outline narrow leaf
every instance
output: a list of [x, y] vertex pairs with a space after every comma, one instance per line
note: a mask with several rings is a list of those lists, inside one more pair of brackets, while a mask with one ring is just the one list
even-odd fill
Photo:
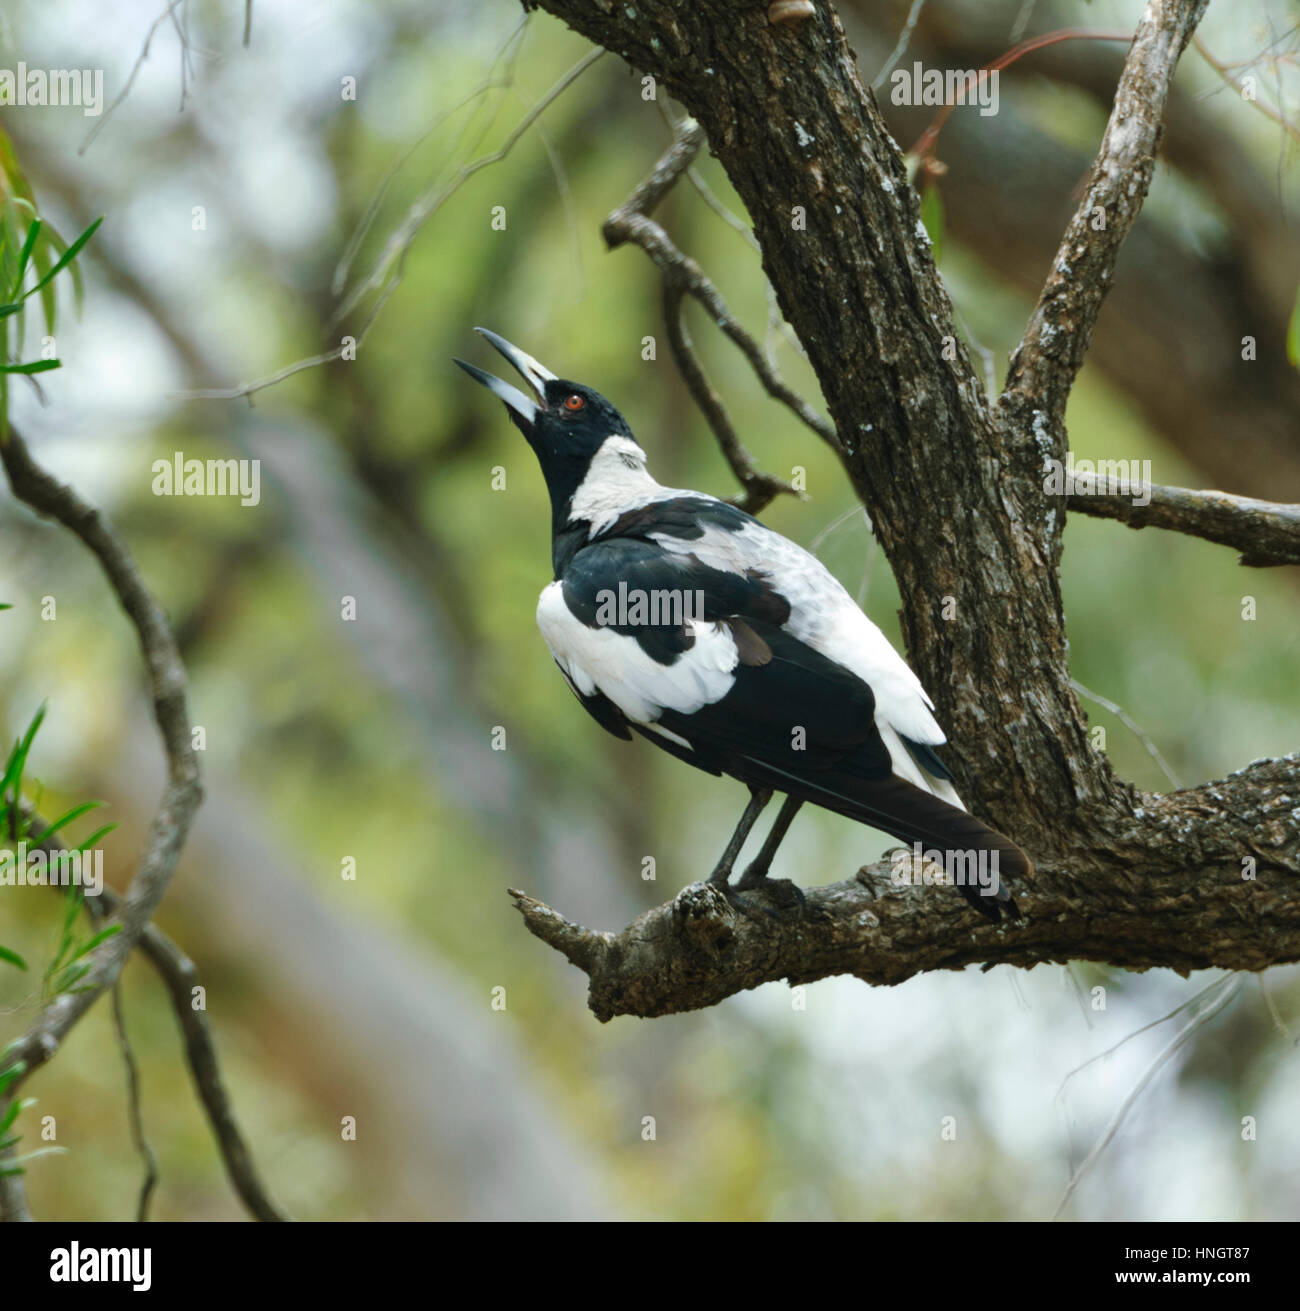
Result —
[[32, 361], [21, 364], [0, 364], [0, 372], [27, 375], [31, 375], [57, 369], [62, 367], [61, 361], [56, 359]]
[[49, 270], [40, 281], [25, 294], [24, 298], [40, 290], [72, 262], [90, 239], [103, 221], [103, 215], [96, 219], [69, 245], [60, 258]]
[[88, 954], [104, 941], [114, 936], [121, 931], [122, 924], [115, 924], [107, 927], [93, 936], [78, 950], [73, 955], [70, 962], [75, 961]]
[[42, 842], [48, 841], [51, 837], [67, 825], [91, 810], [99, 807], [105, 803], [96, 800], [92, 800], [77, 805], [55, 820], [43, 831], [40, 838]]

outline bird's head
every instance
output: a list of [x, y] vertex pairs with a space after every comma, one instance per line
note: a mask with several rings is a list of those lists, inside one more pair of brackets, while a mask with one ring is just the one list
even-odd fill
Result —
[[616, 408], [592, 388], [560, 378], [510, 342], [483, 328], [476, 329], [512, 364], [528, 384], [536, 399], [501, 379], [458, 358], [454, 362], [503, 401], [511, 419], [522, 432], [538, 458], [557, 512], [581, 484], [597, 453], [612, 436], [633, 440], [629, 425]]

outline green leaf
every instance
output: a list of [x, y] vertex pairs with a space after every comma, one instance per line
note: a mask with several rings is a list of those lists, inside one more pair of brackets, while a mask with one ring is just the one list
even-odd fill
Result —
[[113, 831], [118, 827], [116, 823], [111, 823], [103, 826], [81, 842], [74, 850], [78, 852], [83, 852], [94, 846], [100, 839]]
[[74, 807], [52, 822], [41, 834], [40, 841], [45, 842], [63, 828], [84, 814], [103, 805], [101, 801], [91, 800]]
[[26, 1098], [12, 1101], [3, 1115], [0, 1115], [0, 1135], [5, 1134], [10, 1128], [21, 1111], [37, 1103], [35, 1098]]
[[3, 779], [0, 783], [0, 793], [8, 793], [11, 789], [16, 794], [21, 784], [23, 772], [29, 751], [46, 713], [46, 707], [43, 702], [35, 714], [24, 737], [16, 744], [8, 760]]
[[33, 361], [21, 364], [0, 364], [0, 372], [17, 374], [30, 375], [57, 369], [62, 367], [62, 362], [56, 359]]
[[102, 215], [91, 223], [64, 251], [61, 257], [31, 289], [24, 294], [24, 299], [37, 292], [50, 283], [53, 278], [73, 261], [93, 235], [103, 221]]
[[61, 993], [73, 991], [77, 983], [89, 973], [91, 967], [86, 964], [76, 965], [71, 963], [61, 972], [57, 984], [53, 990], [57, 993]]
[[36, 241], [41, 231], [42, 221], [38, 218], [32, 220], [18, 260], [17, 279], [13, 289], [15, 293], [21, 291], [21, 284]]
[[104, 941], [114, 936], [121, 931], [122, 924], [115, 924], [107, 927], [91, 937], [82, 947], [75, 952], [69, 963], [77, 960], [91, 952]]
[[931, 179], [923, 191], [921, 203], [921, 219], [931, 242], [934, 261], [936, 265], [940, 262], [944, 239], [944, 212], [938, 185]]
[[7, 1088], [26, 1071], [26, 1062], [20, 1060], [12, 1065], [0, 1070], [0, 1095], [4, 1094]]
[[8, 962], [23, 971], [28, 971], [28, 965], [21, 956], [7, 948], [0, 946], [0, 961]]
[[1298, 287], [1295, 303], [1287, 332], [1286, 345], [1287, 358], [1294, 368], [1300, 369], [1300, 287]]

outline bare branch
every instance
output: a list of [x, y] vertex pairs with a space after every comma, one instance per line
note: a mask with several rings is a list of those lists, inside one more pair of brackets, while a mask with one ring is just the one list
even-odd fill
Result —
[[871, 83], [873, 90], [879, 90], [885, 83], [894, 67], [905, 52], [910, 42], [924, 4], [924, 0], [913, 0], [896, 44], [889, 57]]
[[700, 302], [723, 333], [739, 347], [769, 395], [785, 404], [798, 418], [838, 451], [838, 440], [833, 426], [785, 383], [759, 345], [732, 316], [719, 292], [696, 263], [678, 249], [666, 232], [648, 216], [681, 175], [688, 172], [705, 139], [700, 125], [690, 118], [677, 125], [673, 143], [624, 204], [611, 213], [601, 229], [610, 250], [628, 242], [640, 246], [650, 257], [664, 278], [664, 307], [669, 344], [686, 386], [706, 418], [731, 469], [744, 488], [742, 508], [756, 514], [780, 494], [800, 494], [789, 483], [761, 472], [735, 431], [720, 396], [712, 389], [694, 352], [683, 319], [683, 299], [689, 295]]
[[1128, 54], [1104, 137], [1083, 197], [1067, 229], [1024, 336], [1011, 361], [1006, 388], [1047, 414], [1052, 426], [1059, 427], [1071, 385], [1082, 364], [1124, 240], [1137, 218], [1152, 179], [1166, 101], [1178, 61], [1208, 4], [1208, 0], [1149, 0]]
[[1072, 678], [1071, 685], [1076, 693], [1096, 703], [1116, 716], [1138, 739], [1175, 789], [1181, 788], [1181, 783], [1151, 738], [1123, 708], [1116, 703], [1092, 691], [1077, 680]]
[[147, 1222], [149, 1204], [158, 1180], [158, 1161], [145, 1135], [141, 1099], [141, 1088], [138, 1067], [127, 1032], [120, 977], [111, 990], [114, 1024], [119, 1046], [127, 1076], [128, 1112], [132, 1138], [146, 1168], [137, 1204], [137, 1222]]
[[[1150, 968], [1255, 970], [1300, 958], [1300, 901], [1291, 894], [1300, 843], [1293, 818], [1296, 758], [1258, 764], [1199, 788], [1138, 798], [1142, 826], [1097, 835], [1097, 850], [1039, 865], [1036, 884], [1015, 891], [1024, 918], [996, 925], [980, 920], [950, 887], [894, 887], [891, 861], [865, 867], [851, 880], [805, 889], [806, 905], [759, 891], [725, 893], [709, 883], [691, 883], [668, 902], [645, 912], [620, 933], [593, 932], [518, 890], [509, 892], [531, 932], [589, 975], [589, 1007], [602, 1022], [623, 1013], [646, 1017], [703, 1008], [763, 983], [785, 979], [793, 986], [837, 974], [851, 974], [870, 984], [891, 985], [930, 970], [1093, 960], [1136, 971]], [[1197, 822], [1200, 861], [1189, 873], [1174, 844]], [[1106, 882], [1115, 857], [1144, 873]], [[1253, 851], [1251, 877], [1242, 877], [1241, 850]], [[1206, 824], [1206, 815], [1231, 817], [1219, 831]]]
[[[83, 154], [104, 128], [114, 113], [128, 96], [149, 53], [152, 41], [159, 27], [169, 19], [175, 22], [174, 10], [183, 0], [169, 0], [167, 7], [153, 22], [147, 32], [142, 47], [121, 91], [104, 110], [79, 147], [77, 153]], [[184, 88], [186, 50], [184, 36], [178, 29], [182, 45], [182, 85]]]
[[234, 1115], [234, 1110], [221, 1073], [211, 1026], [205, 1012], [194, 1006], [194, 991], [200, 979], [193, 961], [166, 935], [151, 923], [140, 938], [140, 951], [150, 960], [165, 985], [185, 1041], [186, 1059], [232, 1186], [251, 1215], [260, 1221], [287, 1221], [292, 1218], [274, 1201], [261, 1179]]
[[[1198, 36], [1192, 36], [1194, 47], [1201, 56], [1219, 75], [1228, 87], [1240, 94], [1241, 88], [1232, 76], [1232, 67], [1216, 59]], [[1270, 105], [1251, 95], [1244, 102], [1251, 105], [1281, 127], [1296, 141], [1300, 141], [1300, 127]]]
[[18, 433], [11, 429], [0, 445], [0, 456], [15, 496], [40, 514], [54, 518], [83, 542], [100, 564], [138, 636], [148, 674], [150, 694], [166, 760], [167, 780], [160, 806], [151, 823], [144, 853], [117, 913], [122, 930], [105, 941], [86, 959], [90, 967], [78, 992], [60, 994], [45, 1007], [26, 1033], [6, 1050], [5, 1067], [23, 1063], [23, 1071], [7, 1090], [12, 1097], [31, 1074], [52, 1057], [70, 1030], [102, 994], [115, 983], [127, 958], [139, 941], [170, 883], [202, 795], [197, 757], [193, 747], [187, 708], [185, 673], [168, 620], [149, 591], [125, 543], [104, 515], [34, 462]]
[[1213, 1001], [1187, 1021], [1147, 1067], [1116, 1110], [1106, 1128], [1073, 1174], [1051, 1218], [1056, 1219], [1060, 1216], [1082, 1179], [1092, 1167], [1115, 1136], [1132, 1107], [1154, 1077], [1192, 1036], [1228, 1005], [1240, 989], [1243, 975], [1229, 975]]
[[[142, 932], [138, 949], [151, 963], [165, 986], [186, 1044], [186, 1060], [231, 1183], [253, 1218], [264, 1221], [286, 1221], [291, 1218], [271, 1197], [257, 1171], [234, 1115], [233, 1107], [222, 1077], [213, 1033], [206, 1011], [195, 1006], [194, 990], [200, 985], [197, 968], [183, 950], [152, 922]], [[131, 1078], [133, 1130], [140, 1151], [153, 1173], [157, 1169], [138, 1122], [138, 1085], [117, 1006], [118, 987], [114, 987], [115, 1015]], [[87, 899], [86, 908], [99, 926], [120, 909], [122, 898], [105, 886], [98, 897]], [[43, 837], [48, 826], [40, 816], [28, 811], [30, 842], [53, 856], [64, 850], [61, 844]], [[139, 1218], [143, 1220], [148, 1194], [148, 1179], [142, 1192]]]
[[709, 382], [694, 352], [684, 320], [683, 307], [685, 288], [673, 279], [665, 279], [663, 290], [664, 315], [669, 345], [685, 385], [706, 419], [730, 468], [745, 492], [737, 503], [748, 513], [757, 515], [779, 494], [800, 495], [791, 484], [759, 470], [752, 456], [737, 434], [722, 400]]
[[387, 240], [372, 270], [342, 302], [333, 318], [336, 323], [353, 310], [365, 295], [382, 287], [395, 263], [409, 248], [418, 233], [450, 197], [474, 174], [502, 160], [545, 110], [593, 64], [600, 59], [604, 51], [597, 48], [584, 56], [529, 108], [499, 147], [459, 167], [448, 182], [429, 189], [412, 203], [402, 221]]
[[1150, 526], [1167, 529], [1241, 550], [1239, 564], [1254, 567], [1300, 564], [1300, 505], [1280, 504], [1218, 491], [1201, 491], [1152, 484], [1149, 504], [1135, 505], [1131, 494], [1074, 492], [1068, 496], [1068, 509], [1094, 517], [1114, 519], [1136, 529]]

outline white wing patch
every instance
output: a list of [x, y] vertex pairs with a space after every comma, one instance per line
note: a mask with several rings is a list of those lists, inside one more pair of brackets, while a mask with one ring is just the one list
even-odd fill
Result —
[[794, 636], [862, 678], [871, 687], [876, 701], [877, 726], [897, 730], [885, 738], [899, 775], [910, 779], [916, 765], [896, 737], [899, 733], [926, 745], [941, 745], [947, 740], [932, 715], [933, 704], [913, 671], [825, 566], [810, 552], [760, 524], [746, 524], [738, 533], [707, 526], [702, 538], [684, 539], [667, 534], [651, 534], [664, 549], [694, 556], [707, 565], [734, 571], [754, 569], [764, 573], [791, 605], [791, 615], [784, 627]]
[[607, 627], [590, 628], [569, 611], [560, 582], [553, 582], [542, 591], [537, 608], [537, 623], [554, 658], [578, 691], [587, 696], [600, 691], [634, 723], [653, 724], [666, 708], [687, 715], [723, 698], [732, 686], [739, 653], [730, 632], [724, 625], [702, 621], [688, 621], [687, 626], [695, 637], [695, 644], [668, 666], [651, 659], [635, 639]]

